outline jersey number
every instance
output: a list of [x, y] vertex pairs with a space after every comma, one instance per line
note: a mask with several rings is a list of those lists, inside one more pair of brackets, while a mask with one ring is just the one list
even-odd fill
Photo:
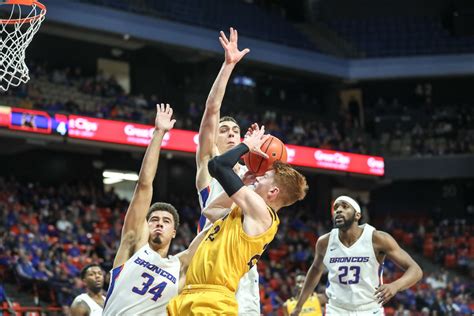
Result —
[[214, 241], [215, 239], [215, 235], [220, 231], [220, 227], [219, 225], [215, 227], [212, 233], [211, 233], [207, 236], [206, 240]]
[[[359, 283], [360, 273], [360, 267], [358, 266], [340, 266], [338, 270], [340, 272], [338, 276], [339, 278], [339, 282], [342, 284], [355, 284]], [[349, 272], [349, 271], [354, 271], [350, 280], [348, 276]]]
[[154, 277], [150, 275], [147, 273], [143, 273], [141, 276], [147, 280], [142, 283], [142, 287], [140, 290], [138, 287], [134, 287], [133, 286], [132, 291], [137, 294], [142, 295], [146, 294], [147, 292], [153, 295], [152, 300], [155, 301], [162, 296], [162, 292], [163, 292], [167, 284], [166, 282], [163, 282], [149, 289], [151, 285], [152, 285], [154, 281]]

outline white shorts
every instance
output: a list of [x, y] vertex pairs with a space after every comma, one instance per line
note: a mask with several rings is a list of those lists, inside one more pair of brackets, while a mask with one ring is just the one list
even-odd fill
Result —
[[348, 310], [338, 307], [332, 306], [328, 304], [326, 304], [325, 315], [330, 316], [385, 316], [383, 307], [381, 307], [373, 309], [358, 311], [352, 310]]
[[239, 285], [237, 289], [236, 295], [236, 299], [238, 303], [238, 314], [241, 316], [260, 316], [260, 307], [259, 284], [259, 277], [257, 267], [255, 264], [240, 280]]

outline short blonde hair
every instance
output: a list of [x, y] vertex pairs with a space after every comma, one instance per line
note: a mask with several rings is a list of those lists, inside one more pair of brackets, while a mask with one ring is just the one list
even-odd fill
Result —
[[273, 170], [275, 171], [274, 180], [275, 184], [280, 188], [279, 196], [278, 198], [283, 206], [288, 206], [293, 204], [297, 201], [304, 199], [308, 190], [307, 182], [305, 177], [288, 164], [280, 161], [275, 161], [273, 164]]

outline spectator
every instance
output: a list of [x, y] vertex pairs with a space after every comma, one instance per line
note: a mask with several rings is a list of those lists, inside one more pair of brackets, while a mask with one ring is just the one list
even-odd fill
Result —
[[59, 231], [61, 232], [65, 232], [70, 230], [73, 228], [72, 224], [66, 217], [66, 213], [63, 211], [61, 211], [60, 215], [60, 219], [56, 222], [56, 226]]

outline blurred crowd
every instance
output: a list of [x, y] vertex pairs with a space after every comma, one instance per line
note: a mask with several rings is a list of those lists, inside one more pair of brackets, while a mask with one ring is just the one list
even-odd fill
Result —
[[[3, 282], [15, 283], [19, 290], [33, 296], [36, 303], [42, 300], [63, 307], [65, 313], [73, 297], [84, 291], [79, 275], [81, 268], [88, 263], [99, 262], [105, 271], [109, 271], [120, 239], [121, 227], [128, 202], [120, 199], [113, 191], [105, 192], [92, 184], [74, 183], [57, 186], [46, 186], [36, 183], [21, 183], [13, 179], [0, 179], [0, 275]], [[262, 309], [265, 315], [279, 315], [284, 301], [293, 295], [294, 280], [297, 273], [307, 271], [313, 259], [314, 246], [318, 237], [330, 230], [332, 224], [311, 218], [311, 207], [305, 203], [282, 212], [280, 228], [277, 236], [258, 264], [260, 278]], [[414, 288], [399, 294], [387, 307], [388, 314], [405, 315], [431, 315], [430, 311], [438, 311], [438, 315], [469, 315], [474, 307], [472, 295], [473, 279], [450, 276], [442, 269], [434, 273], [426, 273], [425, 278]], [[182, 223], [170, 250], [172, 254], [185, 249], [194, 236], [199, 212], [197, 202], [173, 195], [170, 200], [179, 210]], [[402, 273], [390, 262], [385, 263], [384, 278], [388, 283]], [[323, 291], [325, 286], [320, 286], [317, 291]], [[321, 284], [325, 284], [324, 276]]]
[[474, 226], [468, 218], [474, 211], [474, 206], [468, 206], [466, 218], [461, 218], [434, 220], [431, 218], [425, 218], [415, 221], [411, 220], [407, 221], [399, 220], [395, 221], [389, 217], [385, 222], [385, 229], [393, 235], [405, 245], [413, 248], [435, 263], [458, 271], [474, 277], [474, 243]]
[[[473, 281], [464, 279], [457, 276], [450, 278], [445, 270], [441, 270], [431, 273], [425, 273], [423, 280], [413, 287], [397, 294], [386, 309], [386, 314], [390, 314], [399, 316], [436, 315], [471, 315], [474, 311], [474, 301], [472, 297], [472, 291]], [[384, 282], [390, 282], [392, 276], [399, 276], [400, 273], [385, 273], [384, 269]]]
[[454, 104], [433, 106], [429, 98], [425, 100], [418, 100], [419, 104], [415, 106], [402, 105], [395, 97], [389, 102], [380, 97], [373, 106], [368, 107], [366, 111], [373, 137], [379, 139], [380, 147], [386, 147], [393, 154], [419, 156], [436, 156], [452, 154], [461, 154], [474, 153], [474, 109], [471, 104]]
[[[227, 108], [224, 114], [235, 116], [243, 130], [253, 122], [259, 122], [265, 125], [269, 132], [282, 139], [285, 143], [365, 154], [381, 154], [391, 156], [429, 156], [451, 154], [474, 153], [474, 108], [469, 105], [434, 106], [427, 104], [422, 107], [401, 105], [396, 98], [389, 102], [380, 97], [376, 103], [363, 107], [359, 103], [354, 107], [341, 108], [338, 120], [330, 120], [318, 115], [295, 111], [287, 112], [278, 111], [268, 106], [253, 107], [251, 111], [239, 107], [239, 111], [231, 111]], [[9, 91], [4, 96], [4, 103], [8, 105], [39, 109], [47, 111], [80, 114], [87, 116], [152, 124], [155, 113], [155, 104], [167, 101], [154, 94], [146, 97], [142, 94], [134, 95], [127, 93], [113, 76], [106, 76], [100, 72], [93, 77], [84, 75], [81, 68], [52, 69], [44, 64], [35, 63], [30, 66], [31, 83]], [[176, 128], [198, 130], [204, 105], [191, 101], [184, 105], [174, 104], [177, 121]], [[203, 100], [209, 91], [201, 91]], [[229, 84], [228, 90], [238, 89]]]
[[[114, 193], [105, 193], [92, 186], [81, 184], [76, 185], [72, 184], [58, 187], [37, 185], [33, 183], [21, 184], [13, 180], [7, 181], [0, 179], [0, 266], [2, 266], [2, 279], [16, 282], [20, 290], [29, 291], [37, 304], [40, 298], [61, 306], [71, 305], [71, 299], [83, 291], [82, 283], [78, 275], [83, 266], [92, 262], [97, 262], [103, 265], [105, 271], [110, 269], [120, 239], [122, 211], [126, 206]], [[15, 280], [7, 280], [13, 276]]]
[[[392, 234], [402, 247], [409, 247], [435, 264], [436, 270], [431, 272], [426, 271], [423, 280], [413, 288], [398, 294], [392, 304], [397, 311], [403, 308], [413, 311], [418, 310], [423, 315], [471, 315], [474, 311], [473, 287], [474, 269], [474, 238], [472, 233], [474, 226], [469, 219], [469, 215], [465, 218], [456, 218], [448, 219], [446, 215], [438, 217], [435, 211], [432, 217], [421, 216], [418, 220], [398, 218], [395, 220], [390, 217], [385, 218], [382, 225], [383, 229]], [[398, 278], [399, 272], [386, 274], [386, 268], [384, 272], [385, 280], [390, 280], [392, 275]], [[468, 206], [467, 214], [472, 214], [472, 206]], [[392, 262], [387, 262], [385, 268], [393, 266]], [[447, 269], [454, 273], [448, 274]]]

